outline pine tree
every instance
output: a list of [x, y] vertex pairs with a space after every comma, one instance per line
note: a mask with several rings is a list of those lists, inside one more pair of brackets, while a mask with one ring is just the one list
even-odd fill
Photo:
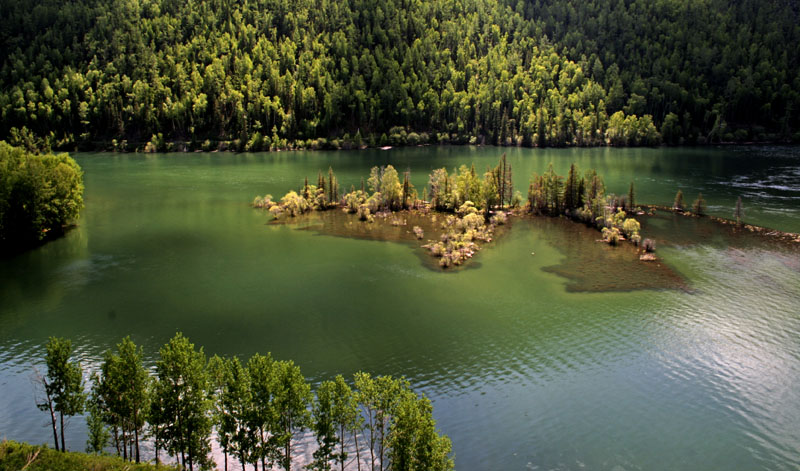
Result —
[[698, 215], [704, 215], [706, 211], [706, 202], [703, 198], [702, 193], [699, 193], [697, 198], [694, 202], [692, 208], [692, 212]]
[[635, 182], [631, 181], [628, 193], [628, 201], [627, 199], [628, 206], [628, 210], [632, 210], [636, 207], [635, 202], [635, 194], [634, 183]]
[[742, 203], [742, 199], [741, 196], [739, 196], [736, 203], [734, 213], [734, 217], [736, 220], [737, 224], [742, 224], [742, 221], [744, 217], [744, 211]]
[[681, 190], [677, 190], [679, 191], [677, 192], [674, 200], [673, 209], [680, 211], [684, 211], [684, 205], [683, 194]]

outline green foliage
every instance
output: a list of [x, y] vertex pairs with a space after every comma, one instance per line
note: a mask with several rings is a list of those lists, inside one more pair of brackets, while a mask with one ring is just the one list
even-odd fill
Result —
[[133, 464], [113, 456], [99, 456], [73, 452], [62, 453], [49, 448], [10, 441], [1, 441], [0, 446], [0, 471], [84, 471], [88, 470], [97, 471], [178, 471], [179, 466], [158, 466], [150, 464]]
[[[45, 400], [38, 403], [37, 407], [41, 410], [49, 412], [56, 450], [66, 451], [65, 446], [64, 430], [65, 426], [64, 417], [74, 416], [83, 412], [86, 400], [83, 384], [82, 371], [79, 363], [69, 361], [72, 354], [72, 344], [70, 340], [54, 337], [50, 337], [46, 346], [46, 355], [47, 375], [39, 378], [44, 388]], [[60, 431], [56, 431], [56, 413], [60, 421]], [[59, 435], [61, 443], [59, 447]]]
[[157, 379], [154, 388], [154, 398], [151, 413], [151, 419], [158, 428], [157, 439], [171, 456], [179, 456], [183, 465], [191, 469], [196, 465], [203, 467], [209, 463], [211, 423], [209, 411], [210, 405], [208, 397], [209, 379], [206, 367], [206, 358], [201, 347], [199, 351], [181, 333], [177, 333], [167, 344], [160, 349], [160, 357], [156, 364]]
[[[115, 352], [108, 351], [95, 378], [87, 422], [90, 430], [88, 450], [101, 454], [109, 439], [108, 427], [113, 428], [117, 451], [134, 445], [128, 435], [147, 423], [156, 441], [156, 462], [160, 447], [177, 458], [183, 469], [207, 468], [213, 465], [209, 458], [212, 425], [227, 465], [229, 455], [235, 457], [243, 467], [260, 464], [261, 470], [277, 464], [287, 471], [291, 469], [293, 450], [298, 436], [309, 427], [314, 431], [319, 445], [310, 468], [327, 470], [336, 465], [342, 468], [353, 458], [349, 455], [354, 448], [358, 460], [368, 452], [373, 466], [382, 469], [452, 469], [449, 439], [436, 433], [429, 400], [416, 397], [405, 379], [356, 373], [354, 390], [341, 375], [320, 384], [314, 397], [298, 366], [291, 361], [274, 361], [270, 355], [255, 354], [244, 364], [237, 358], [226, 359], [214, 356], [207, 363], [202, 348], [198, 350], [178, 332], [161, 350], [152, 381], [141, 363], [142, 351], [128, 338], [122, 339]], [[51, 338], [47, 347], [48, 376], [42, 379], [52, 403], [43, 405], [44, 409], [71, 415], [78, 413], [83, 401], [80, 366], [69, 362], [71, 343], [67, 340]], [[70, 454], [61, 462], [101, 463], [88, 469], [118, 469], [115, 460], [87, 461], [85, 455]], [[5, 468], [5, 459], [19, 452], [15, 443], [3, 442], [0, 446], [0, 471], [17, 467]], [[150, 383], [152, 388], [149, 414], [138, 415], [144, 404]], [[48, 459], [49, 467], [42, 468], [32, 460], [33, 469], [71, 469]], [[151, 469], [127, 463], [127, 469]], [[401, 463], [414, 463], [411, 468]], [[50, 454], [41, 449], [42, 456]]]
[[256, 435], [249, 427], [253, 405], [250, 377], [247, 370], [236, 357], [229, 359], [223, 359], [215, 355], [209, 361], [208, 367], [211, 378], [211, 383], [214, 394], [214, 418], [217, 434], [217, 440], [226, 457], [230, 454], [238, 458], [243, 467], [254, 460], [256, 441]]
[[[800, 65], [786, 46], [800, 42], [796, 8], [792, 2], [632, 2], [560, 0], [529, 2], [473, 0], [373, 4], [362, 0], [345, 3], [309, 0], [286, 3], [236, 2], [221, 6], [204, 0], [135, 2], [126, 4], [2, 1], [5, 47], [0, 50], [0, 136], [17, 137], [21, 145], [43, 141], [62, 147], [89, 146], [95, 140], [147, 142], [153, 151], [173, 140], [190, 140], [208, 150], [222, 141], [241, 151], [308, 145], [319, 148], [360, 146], [362, 142], [397, 145], [429, 142], [426, 133], [436, 134], [438, 142], [547, 146], [580, 145], [654, 145], [662, 138], [671, 144], [725, 136], [727, 122], [749, 132], [761, 126], [760, 138], [797, 132], [800, 96], [796, 82]], [[325, 140], [346, 134], [356, 137]]]
[[276, 456], [277, 460], [286, 471], [290, 471], [292, 459], [292, 444], [295, 436], [307, 428], [310, 423], [310, 413], [308, 409], [312, 399], [310, 387], [301, 373], [299, 368], [291, 360], [275, 362], [275, 389], [273, 407], [277, 414], [276, 427], [272, 430], [276, 435], [276, 442], [278, 448]]
[[380, 192], [382, 196], [382, 204], [381, 206], [391, 210], [396, 210], [402, 208], [402, 196], [403, 188], [399, 181], [398, 174], [392, 165], [388, 165], [381, 173]]
[[641, 227], [639, 222], [632, 218], [626, 218], [623, 223], [622, 226], [624, 234], [629, 238], [631, 238], [638, 235]]
[[436, 423], [432, 416], [432, 405], [426, 397], [417, 398], [413, 393], [408, 392], [403, 394], [396, 408], [396, 415], [391, 427], [389, 440], [390, 458], [393, 470], [413, 471], [411, 470], [449, 471], [454, 469], [454, 463], [451, 454], [451, 443], [447, 437], [439, 435], [435, 428]]
[[[117, 352], [106, 351], [99, 375], [94, 377], [91, 401], [93, 414], [97, 414], [104, 422], [113, 428], [117, 453], [127, 459], [140, 461], [139, 438], [147, 419], [150, 398], [149, 394], [150, 378], [142, 363], [143, 353], [141, 348], [137, 348], [130, 338], [126, 337], [117, 346]], [[129, 445], [135, 446], [135, 455], [128, 456]]]
[[602, 231], [602, 236], [604, 241], [613, 246], [618, 244], [620, 240], [620, 232], [618, 228], [614, 227], [609, 228], [607, 227], [603, 227], [601, 233]]
[[94, 403], [90, 402], [87, 407], [89, 412], [87, 419], [87, 423], [88, 435], [86, 451], [88, 453], [101, 454], [110, 439], [110, 434], [107, 428], [101, 411]]
[[0, 141], [0, 243], [5, 249], [9, 250], [32, 244], [42, 240], [49, 235], [61, 233], [65, 225], [78, 217], [79, 212], [83, 207], [83, 183], [81, 170], [77, 163], [66, 154], [52, 155], [36, 155]]

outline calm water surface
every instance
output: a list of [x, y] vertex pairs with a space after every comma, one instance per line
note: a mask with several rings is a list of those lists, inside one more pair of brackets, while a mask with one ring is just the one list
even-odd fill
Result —
[[[402, 170], [411, 168], [413, 184], [422, 189], [432, 168], [474, 162], [479, 170], [495, 163], [502, 149], [448, 147], [325, 153], [120, 155], [77, 154], [85, 173], [86, 205], [79, 227], [64, 238], [0, 263], [0, 437], [48, 444], [47, 416], [35, 409], [31, 379], [40, 362], [48, 335], [73, 338], [85, 367], [95, 369], [103, 351], [130, 333], [152, 362], [159, 347], [180, 329], [209, 354], [246, 356], [270, 350], [276, 358], [295, 360], [312, 383], [361, 370], [408, 377], [414, 386], [432, 399], [439, 428], [453, 439], [457, 469], [784, 470], [800, 468], [800, 253], [791, 246], [769, 244], [752, 237], [733, 237], [704, 221], [663, 216], [646, 221], [643, 230], [658, 240], [660, 258], [686, 283], [687, 289], [587, 292], [574, 289], [577, 276], [595, 277], [598, 286], [626, 283], [625, 274], [601, 269], [609, 263], [608, 254], [587, 255], [587, 245], [563, 242], [570, 233], [551, 221], [520, 221], [492, 246], [481, 252], [468, 269], [445, 274], [426, 267], [411, 244], [332, 237], [283, 225], [267, 225], [267, 215], [248, 206], [256, 194], [279, 196], [332, 165], [344, 187], [357, 185], [372, 165], [391, 163]], [[701, 190], [713, 214], [730, 218], [737, 195], [743, 197], [747, 222], [800, 233], [800, 150], [792, 148], [636, 149], [507, 150], [517, 188], [524, 194], [531, 171], [543, 172], [550, 161], [563, 175], [572, 161], [603, 174], [610, 191], [624, 193], [634, 179], [640, 202], [669, 204], [680, 187], [690, 203]], [[85, 424], [75, 417], [67, 430], [68, 448], [85, 448]]]

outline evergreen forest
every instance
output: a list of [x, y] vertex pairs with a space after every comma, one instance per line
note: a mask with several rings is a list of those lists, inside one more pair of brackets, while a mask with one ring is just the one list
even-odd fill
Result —
[[530, 146], [699, 144], [722, 142], [796, 142], [800, 140], [799, 2], [792, 0], [514, 0], [292, 0], [75, 0], [0, 0], [0, 138], [29, 149], [208, 150], [219, 148], [254, 151], [287, 148], [348, 148], [369, 145], [410, 145], [426, 143], [461, 143]]

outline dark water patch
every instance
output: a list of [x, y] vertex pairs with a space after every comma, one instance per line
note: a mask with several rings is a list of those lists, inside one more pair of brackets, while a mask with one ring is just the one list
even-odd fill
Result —
[[673, 247], [704, 245], [719, 248], [758, 248], [774, 250], [795, 255], [800, 255], [800, 235], [746, 224], [739, 225], [732, 221], [716, 217], [694, 216], [660, 210], [651, 214], [636, 216], [641, 224], [644, 236]]
[[688, 284], [681, 275], [661, 260], [649, 262], [639, 261], [640, 250], [627, 243], [614, 247], [600, 241], [600, 233], [584, 225], [562, 218], [531, 218], [532, 223], [536, 229], [540, 230], [547, 241], [564, 255], [564, 261], [557, 265], [545, 267], [542, 270], [568, 278], [567, 291], [579, 292], [628, 291], [650, 289], [670, 289], [689, 290]]

